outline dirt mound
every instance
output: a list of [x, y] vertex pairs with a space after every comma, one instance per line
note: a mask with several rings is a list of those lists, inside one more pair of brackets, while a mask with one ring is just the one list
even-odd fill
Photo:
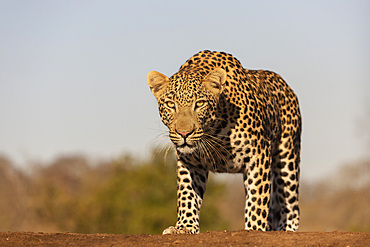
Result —
[[203, 233], [196, 235], [129, 235], [107, 234], [87, 234], [65, 233], [44, 233], [22, 232], [6, 232], [0, 233], [0, 246], [193, 246], [270, 246], [349, 246], [353, 247], [360, 246], [370, 246], [370, 233], [352, 232], [300, 232], [296, 233], [288, 232], [270, 232], [248, 231], [241, 230], [232, 232], [222, 231], [215, 231]]

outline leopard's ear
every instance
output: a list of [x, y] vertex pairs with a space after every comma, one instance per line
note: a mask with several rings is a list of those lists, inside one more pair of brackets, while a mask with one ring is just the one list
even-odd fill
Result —
[[218, 96], [222, 93], [226, 79], [226, 71], [221, 68], [216, 68], [216, 69], [209, 73], [205, 78], [203, 83], [204, 83], [205, 88], [213, 93]]
[[147, 82], [150, 87], [151, 91], [153, 94], [157, 99], [160, 97], [167, 87], [169, 83], [169, 79], [164, 75], [160, 73], [155, 71], [152, 71], [148, 73], [147, 78]]

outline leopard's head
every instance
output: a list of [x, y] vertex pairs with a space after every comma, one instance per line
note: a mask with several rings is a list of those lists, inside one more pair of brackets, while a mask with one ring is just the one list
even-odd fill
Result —
[[226, 80], [226, 73], [222, 68], [217, 68], [205, 76], [199, 76], [199, 73], [193, 73], [190, 71], [180, 71], [169, 78], [158, 72], [152, 71], [147, 74], [147, 81], [153, 94], [158, 99], [159, 110], [162, 122], [169, 128], [169, 136], [171, 140], [175, 145], [178, 152], [183, 153], [191, 153], [202, 145], [202, 140], [209, 130], [211, 123], [216, 120], [216, 108]]

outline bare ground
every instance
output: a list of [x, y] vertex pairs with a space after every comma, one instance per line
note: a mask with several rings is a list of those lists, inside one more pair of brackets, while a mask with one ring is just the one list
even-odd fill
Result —
[[361, 246], [370, 246], [370, 233], [358, 232], [295, 232], [271, 232], [249, 231], [242, 230], [238, 231], [215, 231], [202, 233], [198, 235], [132, 235], [106, 234], [87, 234], [65, 233], [55, 233], [13, 232], [4, 232], [0, 233], [0, 246], [193, 246], [258, 246], [348, 246], [352, 247]]

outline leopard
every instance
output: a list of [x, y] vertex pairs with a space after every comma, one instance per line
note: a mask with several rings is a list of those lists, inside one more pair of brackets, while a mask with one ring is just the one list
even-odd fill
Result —
[[239, 60], [230, 54], [223, 52], [205, 50], [199, 52], [187, 60], [176, 73], [169, 77], [156, 71], [150, 71], [147, 75], [147, 82], [158, 103], [159, 114], [162, 122], [168, 129], [168, 135], [173, 145], [176, 157], [177, 187], [177, 223], [165, 229], [162, 234], [199, 234], [200, 211], [206, 189], [209, 172], [220, 173], [242, 173], [245, 195], [245, 205], [244, 218], [245, 230], [278, 231], [296, 231], [299, 226], [300, 211], [298, 201], [299, 189], [301, 135], [302, 125], [298, 97], [279, 74], [266, 70], [252, 70], [243, 68]]

